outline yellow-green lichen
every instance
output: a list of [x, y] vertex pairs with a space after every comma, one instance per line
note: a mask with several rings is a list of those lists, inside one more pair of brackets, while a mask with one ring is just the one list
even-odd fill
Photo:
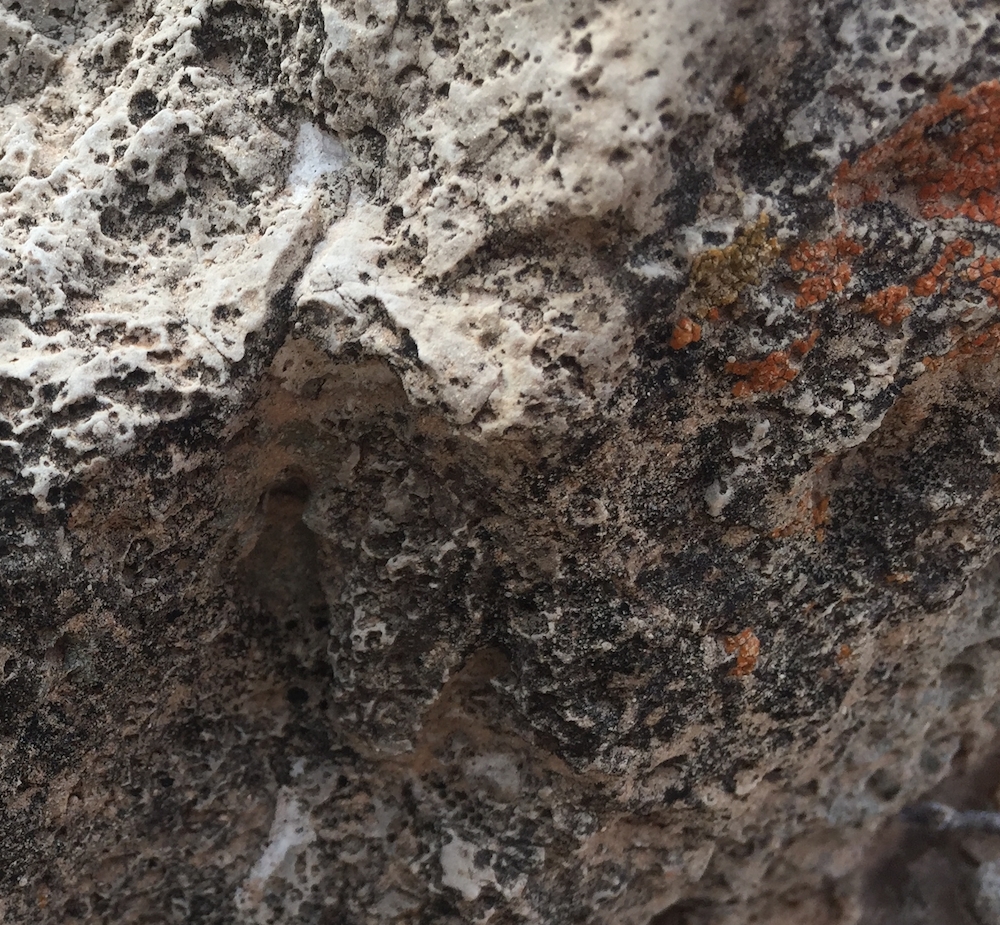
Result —
[[706, 317], [712, 309], [733, 305], [745, 287], [759, 284], [765, 271], [776, 259], [781, 250], [776, 237], [767, 235], [771, 218], [763, 212], [756, 222], [738, 231], [732, 244], [722, 248], [712, 248], [697, 255], [693, 262], [685, 300], [691, 307], [689, 311], [699, 317]]

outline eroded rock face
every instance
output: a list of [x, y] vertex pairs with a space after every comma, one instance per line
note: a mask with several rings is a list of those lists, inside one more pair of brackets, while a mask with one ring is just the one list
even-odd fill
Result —
[[[0, 0], [0, 478], [4, 529], [0, 562], [0, 903], [9, 922], [702, 923], [873, 921], [895, 902], [873, 874], [900, 864], [891, 832], [865, 857], [869, 835], [902, 805], [941, 783], [970, 803], [993, 798], [997, 639], [999, 242], [1000, 23], [978, 3], [505, 2]], [[989, 908], [990, 856], [977, 874], [965, 852], [960, 886]]]

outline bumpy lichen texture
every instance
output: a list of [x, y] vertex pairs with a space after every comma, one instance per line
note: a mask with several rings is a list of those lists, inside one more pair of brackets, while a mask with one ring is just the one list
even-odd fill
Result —
[[749, 286], [759, 284], [765, 271], [774, 261], [780, 251], [777, 238], [768, 235], [770, 220], [766, 214], [761, 214], [757, 222], [739, 231], [731, 244], [723, 248], [714, 248], [698, 253], [693, 260], [690, 273], [689, 293], [697, 307], [698, 315], [706, 316], [714, 309], [736, 303], [742, 291]]
[[[0, 0], [0, 919], [13, 922], [652, 925], [892, 921], [892, 903], [931, 908], [944, 895], [920, 866], [920, 832], [876, 829], [919, 794], [986, 805], [997, 784], [992, 744], [1000, 717], [997, 620], [1000, 446], [1000, 86], [1000, 21], [991, 6], [970, 2], [479, 0]], [[992, 862], [982, 845], [948, 848], [953, 887], [974, 892], [944, 908], [989, 908]]]

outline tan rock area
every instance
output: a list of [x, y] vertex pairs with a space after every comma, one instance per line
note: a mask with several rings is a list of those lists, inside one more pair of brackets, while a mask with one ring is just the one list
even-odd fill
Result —
[[287, 925], [996, 925], [1000, 920], [1000, 747], [1000, 82], [1000, 12], [980, 0], [0, 0], [0, 922]]

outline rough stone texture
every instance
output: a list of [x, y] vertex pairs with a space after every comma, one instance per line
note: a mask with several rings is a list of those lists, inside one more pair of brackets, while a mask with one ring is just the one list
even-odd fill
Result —
[[1000, 474], [1000, 167], [1000, 15], [985, 1], [599, 0], [0, 0], [0, 919], [20, 923], [609, 923], [613, 924], [995, 922], [999, 856], [986, 840], [939, 839], [890, 818], [923, 793], [986, 809], [1000, 780], [1000, 628], [997, 479]]

